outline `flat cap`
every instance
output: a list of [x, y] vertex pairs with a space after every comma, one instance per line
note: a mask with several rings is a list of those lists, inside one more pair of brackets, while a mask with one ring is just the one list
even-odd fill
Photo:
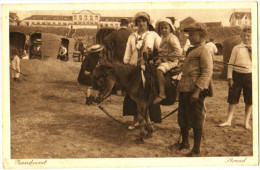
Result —
[[207, 26], [203, 23], [196, 22], [191, 24], [190, 25], [185, 28], [184, 27], [184, 32], [193, 31], [197, 31], [195, 30], [201, 31], [205, 33], [207, 32]]

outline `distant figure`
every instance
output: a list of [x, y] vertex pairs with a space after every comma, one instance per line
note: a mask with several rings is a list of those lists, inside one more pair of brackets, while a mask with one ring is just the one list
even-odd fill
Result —
[[78, 44], [78, 51], [80, 52], [81, 56], [81, 61], [83, 61], [84, 53], [85, 47], [84, 49], [84, 44], [80, 41]]
[[226, 122], [219, 124], [220, 127], [227, 126], [231, 126], [234, 111], [239, 101], [242, 90], [243, 88], [243, 93], [245, 105], [245, 119], [244, 123], [246, 129], [251, 129], [251, 127], [249, 123], [251, 114], [252, 112], [252, 62], [251, 39], [251, 29], [250, 27], [246, 27], [241, 34], [242, 43], [241, 43], [233, 48], [229, 62], [229, 64], [233, 64], [235, 65], [242, 66], [245, 68], [229, 66], [228, 69], [228, 74], [227, 76], [229, 89], [228, 92], [228, 101], [229, 105], [228, 110], [228, 117], [226, 121]]
[[16, 49], [13, 49], [11, 52], [10, 56], [11, 64], [11, 78], [15, 81], [19, 81], [20, 73], [20, 59], [18, 55], [18, 53]]
[[59, 53], [57, 57], [57, 59], [59, 59], [63, 61], [68, 61], [68, 56], [66, 47], [62, 44], [61, 45], [59, 49]]
[[107, 36], [106, 36], [104, 40], [104, 44], [108, 50], [113, 51], [113, 56], [111, 60], [113, 61], [117, 61], [121, 63], [123, 62], [124, 52], [125, 54], [126, 45], [128, 38], [132, 31], [128, 30], [128, 25], [129, 21], [126, 19], [121, 19], [120, 24], [120, 29], [115, 31], [114, 31]]
[[86, 104], [88, 104], [89, 98], [93, 96], [91, 91], [93, 84], [93, 80], [92, 73], [97, 65], [99, 60], [101, 57], [101, 51], [103, 50], [104, 46], [97, 44], [96, 45], [92, 45], [91, 47], [87, 49], [88, 53], [88, 55], [87, 55], [82, 63], [79, 75], [78, 76], [78, 82], [83, 85], [85, 85], [87, 86], [86, 99]]
[[41, 47], [41, 43], [42, 43], [41, 39], [37, 39], [33, 42], [33, 46], [31, 47], [30, 54], [30, 59], [42, 59]]
[[21, 59], [29, 59], [29, 57], [26, 51], [27, 50], [24, 50], [22, 55]]
[[[192, 46], [189, 39], [187, 38], [187, 39], [183, 48], [183, 55], [186, 56], [186, 53], [189, 48], [192, 47]], [[184, 34], [186, 36], [184, 37], [188, 37], [188, 35]]]
[[213, 55], [214, 56], [218, 51], [218, 50], [214, 42], [214, 38], [210, 38], [208, 43], [206, 44], [209, 48]]

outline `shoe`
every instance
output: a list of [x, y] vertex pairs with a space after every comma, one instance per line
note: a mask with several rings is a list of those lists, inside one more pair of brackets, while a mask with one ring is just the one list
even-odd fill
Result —
[[132, 130], [139, 126], [139, 122], [135, 122], [134, 124], [129, 126], [128, 129], [131, 130]]

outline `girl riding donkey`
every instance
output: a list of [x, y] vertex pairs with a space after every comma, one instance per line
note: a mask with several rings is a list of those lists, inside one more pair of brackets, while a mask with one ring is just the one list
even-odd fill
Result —
[[175, 28], [172, 24], [170, 19], [166, 18], [167, 19], [161, 19], [157, 21], [156, 26], [157, 31], [162, 38], [162, 40], [159, 47], [159, 57], [156, 62], [155, 64], [159, 64], [156, 70], [157, 79], [158, 79], [159, 90], [159, 94], [156, 99], [155, 98], [154, 104], [159, 104], [162, 100], [166, 98], [165, 91], [165, 83], [164, 74], [168, 71], [177, 66], [178, 62], [178, 58], [182, 55], [182, 51], [179, 40], [178, 39], [173, 33]]

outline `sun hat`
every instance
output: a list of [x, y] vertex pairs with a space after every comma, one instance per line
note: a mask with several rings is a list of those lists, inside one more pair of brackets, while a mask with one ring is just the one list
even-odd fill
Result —
[[184, 27], [184, 32], [193, 31], [201, 31], [205, 33], [206, 35], [207, 30], [207, 26], [203, 23], [196, 22], [191, 24], [190, 25], [185, 28]]
[[175, 28], [172, 23], [170, 19], [166, 18], [162, 18], [164, 19], [159, 19], [156, 23], [155, 25], [156, 31], [157, 32], [159, 33], [160, 32], [160, 28], [159, 27], [161, 22], [165, 22], [169, 24], [173, 31], [174, 33], [175, 29]]
[[42, 40], [41, 39], [37, 39], [33, 42], [36, 43], [42, 43]]
[[93, 45], [87, 49], [88, 52], [93, 53], [98, 52], [103, 50], [104, 46], [99, 44], [94, 44], [96, 45]]

